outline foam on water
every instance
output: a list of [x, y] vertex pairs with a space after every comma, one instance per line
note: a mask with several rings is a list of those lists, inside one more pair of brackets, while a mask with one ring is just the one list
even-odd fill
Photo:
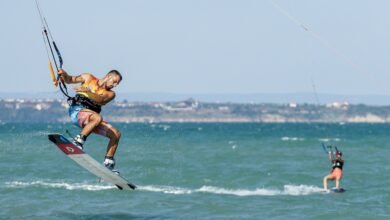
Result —
[[57, 182], [37, 181], [28, 182], [14, 181], [12, 182], [5, 182], [5, 187], [10, 188], [17, 188], [38, 187], [42, 187], [40, 186], [51, 188], [63, 188], [67, 190], [80, 190], [95, 191], [112, 189], [116, 189], [116, 186], [98, 184], [82, 183], [75, 183]]
[[285, 137], [287, 136], [283, 137], [280, 139], [283, 141], [303, 141], [306, 139], [299, 137]]
[[341, 141], [340, 138], [319, 138], [318, 140], [322, 142], [337, 142]]
[[159, 192], [169, 194], [189, 194], [198, 193], [221, 194], [239, 196], [277, 196], [286, 195], [297, 196], [324, 193], [324, 190], [321, 188], [316, 186], [302, 185], [285, 185], [283, 190], [276, 189], [272, 188], [257, 188], [252, 190], [246, 189], [231, 189], [223, 188], [212, 186], [203, 186], [197, 189], [191, 189], [178, 187], [168, 186], [139, 186], [138, 190], [144, 191], [155, 192]]
[[190, 189], [178, 187], [168, 186], [138, 186], [137, 190], [153, 192], [159, 192], [169, 194], [191, 194], [195, 192], [195, 191]]
[[[274, 196], [289, 195], [293, 196], [308, 195], [313, 194], [324, 193], [323, 189], [316, 186], [300, 185], [285, 185], [283, 190], [276, 189], [270, 188], [257, 188], [252, 190], [246, 189], [231, 189], [223, 188], [212, 186], [203, 186], [197, 189], [193, 189], [171, 186], [162, 186], [148, 185], [146, 186], [138, 186], [137, 190], [140, 191], [164, 193], [165, 194], [174, 194], [179, 195], [199, 193], [219, 194], [239, 196]], [[101, 184], [81, 183], [52, 182], [45, 181], [37, 181], [25, 182], [19, 181], [5, 182], [4, 185], [5, 188], [20, 188], [37, 187], [58, 188], [62, 188], [68, 190], [76, 190], [97, 191], [115, 189], [117, 188], [114, 186]]]
[[323, 189], [315, 186], [299, 185], [298, 186], [294, 185], [285, 185], [283, 190], [268, 188], [257, 188], [253, 190], [241, 189], [229, 189], [221, 188], [210, 186], [205, 186], [201, 187], [198, 191], [200, 192], [204, 192], [216, 194], [223, 194], [239, 196], [270, 196], [289, 195], [296, 196], [303, 195], [307, 195], [317, 193], [323, 193]]

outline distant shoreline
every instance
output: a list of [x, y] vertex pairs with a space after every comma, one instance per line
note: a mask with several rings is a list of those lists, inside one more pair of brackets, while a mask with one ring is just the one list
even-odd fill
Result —
[[[292, 102], [300, 104], [325, 104], [335, 102], [347, 102], [351, 104], [359, 104], [381, 106], [390, 105], [390, 95], [373, 94], [357, 95], [331, 94], [317, 94], [317, 98], [313, 92], [276, 93], [212, 93], [208, 94], [204, 93], [190, 93], [186, 94], [163, 92], [137, 92], [133, 93], [118, 93], [116, 97], [117, 101], [121, 102], [125, 101], [132, 102], [148, 103], [153, 102], [179, 102], [190, 97], [200, 102], [209, 103], [225, 103], [248, 104], [259, 104], [263, 103], [278, 104], [283, 104]], [[57, 91], [55, 92], [37, 92], [33, 93], [11, 92], [0, 92], [0, 99], [20, 99], [29, 100], [66, 99]]]
[[[193, 99], [188, 99], [180, 102], [129, 102], [127, 101], [111, 103], [103, 108], [102, 114], [105, 120], [112, 122], [135, 123], [244, 123], [390, 123], [390, 106], [383, 106], [355, 105], [345, 102], [341, 103], [337, 102], [329, 103], [325, 105], [301, 104], [294, 103], [278, 104], [263, 103], [259, 104], [216, 103], [200, 102]], [[66, 123], [70, 122], [68, 114], [68, 104], [63, 100], [35, 100], [13, 99], [0, 99], [0, 122], [4, 123], [11, 122], [55, 122]]]

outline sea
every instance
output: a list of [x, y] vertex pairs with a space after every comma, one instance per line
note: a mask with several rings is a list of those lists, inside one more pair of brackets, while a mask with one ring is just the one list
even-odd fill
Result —
[[[69, 123], [1, 123], [0, 131], [0, 219], [333, 219], [390, 219], [390, 124], [348, 123], [154, 123], [112, 123], [121, 131], [122, 135], [116, 157], [116, 167], [126, 179], [139, 187], [132, 191], [123, 191], [99, 179], [67, 158], [46, 136], [51, 133], [77, 134], [80, 130]], [[321, 144], [336, 146], [343, 152], [344, 163], [344, 175], [340, 185], [346, 190], [343, 194], [323, 191], [322, 178], [330, 172], [331, 164]], [[98, 161], [103, 161], [108, 139], [92, 133], [85, 145], [85, 151]], [[335, 182], [329, 182], [331, 188]]]

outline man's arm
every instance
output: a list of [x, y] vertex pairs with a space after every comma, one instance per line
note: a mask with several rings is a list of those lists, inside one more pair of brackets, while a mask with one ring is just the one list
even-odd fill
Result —
[[82, 74], [78, 76], [72, 76], [68, 74], [65, 70], [61, 69], [60, 68], [58, 73], [64, 81], [65, 83], [70, 84], [78, 83], [82, 83], [85, 81], [85, 77], [84, 75], [86, 74]]
[[328, 158], [331, 162], [333, 160], [332, 155], [332, 146], [327, 146], [328, 150]]
[[109, 92], [101, 96], [102, 100], [102, 103], [106, 104], [114, 99], [116, 95], [115, 92], [111, 91], [109, 91]]
[[91, 91], [83, 90], [75, 90], [77, 91], [81, 91], [87, 93], [89, 98], [94, 102], [97, 104], [102, 105], [104, 105], [111, 101], [115, 98], [115, 93], [112, 91], [107, 91], [102, 94], [100, 94], [92, 93]]
[[333, 162], [332, 153], [330, 150], [328, 153], [328, 157], [329, 161]]

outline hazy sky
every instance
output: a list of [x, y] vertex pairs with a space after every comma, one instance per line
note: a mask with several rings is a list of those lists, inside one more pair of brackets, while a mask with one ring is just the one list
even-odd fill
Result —
[[[327, 93], [357, 95], [362, 94], [390, 94], [390, 12], [390, 1], [382, 0], [277, 0], [273, 1], [263, 0], [119, 0], [112, 1], [93, 0], [40, 0], [40, 4], [48, 22], [52, 33], [63, 55], [65, 69], [71, 73], [91, 72], [102, 77], [109, 69], [118, 69], [124, 76], [122, 84], [117, 88], [117, 92], [224, 93], [284, 93], [313, 91], [312, 79], [319, 93]], [[0, 92], [54, 92], [47, 65], [47, 58], [41, 34], [41, 25], [34, 0], [0, 0], [0, 20], [1, 34], [0, 49], [1, 85]]]

